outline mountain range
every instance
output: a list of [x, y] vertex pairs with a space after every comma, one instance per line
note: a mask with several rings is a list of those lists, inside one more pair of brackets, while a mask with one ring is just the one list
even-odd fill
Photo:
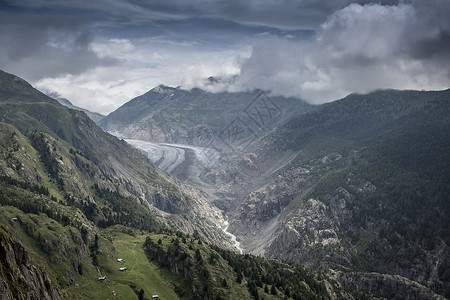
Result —
[[[199, 169], [177, 167], [171, 173], [203, 191], [210, 202], [226, 213], [230, 223], [229, 230], [235, 235], [246, 252], [300, 263], [319, 271], [332, 273], [350, 288], [366, 286], [369, 291], [392, 297], [399, 290], [410, 290], [410, 284], [419, 283], [445, 296], [449, 296], [448, 268], [449, 256], [449, 218], [450, 138], [450, 90], [433, 92], [384, 90], [362, 95], [354, 93], [343, 99], [318, 106], [310, 106], [300, 99], [276, 97], [264, 92], [211, 94], [200, 90], [186, 91], [161, 86], [130, 101], [101, 121], [99, 125], [121, 137], [148, 141], [190, 145], [214, 149], [218, 157], [212, 165]], [[237, 134], [227, 135], [231, 128]]]
[[[95, 124], [84, 112], [65, 107], [14, 75], [0, 71], [0, 219], [0, 292], [7, 299], [115, 298], [142, 299], [158, 293], [163, 299], [362, 299], [366, 298], [443, 299], [450, 296], [450, 216], [449, 211], [450, 179], [450, 90], [431, 92], [386, 90], [363, 95], [355, 94], [327, 104], [312, 106], [297, 98], [276, 97], [265, 91], [214, 94], [198, 89], [186, 90], [160, 86], [127, 103]], [[158, 160], [150, 161], [160, 146], [183, 150], [183, 157], [174, 168], [158, 169], [167, 154], [164, 150]], [[246, 254], [239, 255], [231, 236], [235, 236]], [[140, 141], [143, 149], [135, 149], [124, 140]]]

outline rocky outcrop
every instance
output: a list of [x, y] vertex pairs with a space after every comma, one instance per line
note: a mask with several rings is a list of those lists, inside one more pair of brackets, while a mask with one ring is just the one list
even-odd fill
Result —
[[[329, 237], [335, 235], [334, 229], [337, 228], [327, 218], [324, 214], [326, 210], [325, 204], [315, 199], [303, 200], [295, 200], [300, 195], [306, 192], [320, 178], [320, 174], [324, 172], [334, 165], [344, 166], [346, 162], [339, 153], [334, 152], [324, 155], [306, 159], [303, 158], [304, 154], [300, 153], [296, 157], [286, 161], [285, 166], [278, 171], [264, 164], [269, 164], [257, 160], [258, 156], [252, 153], [243, 156], [243, 160], [249, 159], [266, 173], [268, 169], [272, 171], [272, 182], [247, 194], [235, 212], [231, 220], [230, 230], [241, 238], [241, 242], [248, 252], [257, 249], [249, 244], [256, 245], [258, 237], [262, 238], [258, 247], [258, 253], [264, 253], [272, 257], [277, 257], [305, 262], [302, 260], [298, 260], [299, 256], [307, 255], [304, 250], [310, 245], [309, 241], [300, 242], [296, 236], [305, 229], [311, 230], [315, 226], [321, 226], [320, 233], [308, 233], [311, 237], [316, 234], [314, 245], [321, 244], [317, 235]], [[270, 233], [271, 237], [267, 239], [268, 227], [271, 227]], [[298, 244], [303, 245], [301, 251], [294, 246]], [[322, 242], [328, 245], [333, 239]], [[309, 225], [301, 224], [300, 218]], [[280, 246], [284, 249], [275, 249]]]
[[52, 281], [46, 272], [32, 261], [22, 243], [18, 240], [8, 235], [6, 231], [2, 228], [0, 231], [0, 294], [3, 299], [61, 299], [63, 298], [56, 283]]
[[312, 198], [300, 204], [300, 206], [275, 234], [275, 237], [271, 244], [266, 248], [266, 255], [270, 257], [276, 257], [301, 262], [308, 266], [312, 266], [316, 267], [321, 264], [322, 257], [327, 257], [327, 264], [332, 260], [336, 260], [340, 265], [350, 265], [350, 255], [345, 250], [346, 246], [339, 236], [339, 228], [327, 215], [327, 208], [323, 202]]
[[375, 273], [347, 272], [333, 272], [334, 277], [346, 288], [350, 289], [354, 289], [367, 292], [374, 295], [381, 295], [390, 299], [408, 299], [415, 300], [413, 299], [434, 300], [445, 300], [446, 298], [433, 292], [432, 290], [416, 282], [401, 276]]

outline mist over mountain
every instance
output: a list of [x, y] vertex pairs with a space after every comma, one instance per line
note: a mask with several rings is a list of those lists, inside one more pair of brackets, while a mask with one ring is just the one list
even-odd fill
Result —
[[365, 92], [388, 88], [426, 90], [447, 89], [450, 80], [449, 65], [450, 6], [447, 0], [384, 0], [380, 1], [352, 0], [293, 1], [288, 0], [246, 1], [186, 1], [172, 0], [158, 3], [128, 0], [103, 1], [94, 3], [66, 1], [5, 0], [0, 9], [0, 40], [3, 46], [0, 50], [0, 65], [42, 89], [56, 92], [80, 107], [106, 114], [116, 109], [126, 101], [144, 93], [158, 84], [207, 89], [209, 84], [203, 79], [210, 77], [236, 77], [232, 84], [223, 84], [222, 91], [244, 92], [256, 89], [269, 90], [278, 95], [299, 97], [316, 104], [332, 101], [353, 92]]

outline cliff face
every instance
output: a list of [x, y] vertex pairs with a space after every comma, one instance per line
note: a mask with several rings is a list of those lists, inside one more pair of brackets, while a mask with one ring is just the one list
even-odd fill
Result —
[[59, 290], [58, 284], [52, 281], [47, 273], [32, 260], [22, 243], [17, 239], [11, 236], [2, 228], [0, 228], [0, 293], [3, 299], [61, 299], [63, 298]]
[[336, 279], [340, 281], [344, 287], [359, 290], [367, 291], [368, 293], [382, 295], [387, 298], [392, 299], [430, 299], [443, 300], [447, 298], [435, 293], [430, 289], [416, 282], [401, 276], [375, 273], [358, 273], [348, 272], [346, 273], [337, 273]]

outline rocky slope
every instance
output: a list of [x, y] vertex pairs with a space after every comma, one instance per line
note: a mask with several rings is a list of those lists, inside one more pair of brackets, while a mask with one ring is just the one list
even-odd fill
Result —
[[[19, 239], [9, 235], [10, 234], [4, 228], [0, 228], [0, 255], [1, 259], [0, 268], [0, 293], [3, 299], [62, 299], [61, 293], [58, 289], [52, 282], [45, 270], [36, 266], [36, 264], [30, 257], [28, 252]], [[11, 220], [9, 222], [16, 222]]]
[[[279, 168], [293, 158], [293, 155], [285, 155], [276, 161], [268, 160], [266, 166], [257, 171], [253, 162], [256, 158], [253, 153], [246, 152], [250, 146], [257, 143], [273, 130], [291, 118], [305, 113], [314, 109], [314, 107], [297, 98], [274, 97], [259, 90], [251, 92], [229, 93], [211, 93], [199, 89], [185, 90], [163, 86], [158, 86], [143, 95], [131, 100], [99, 122], [103, 129], [117, 136], [133, 140], [129, 142], [141, 149], [146, 150], [155, 163], [181, 180], [201, 190], [209, 201], [229, 215], [234, 210], [248, 191], [258, 187], [265, 182], [265, 175]], [[151, 148], [144, 142], [153, 142]], [[179, 163], [170, 166], [175, 160]], [[160, 155], [165, 155], [164, 160]]]

